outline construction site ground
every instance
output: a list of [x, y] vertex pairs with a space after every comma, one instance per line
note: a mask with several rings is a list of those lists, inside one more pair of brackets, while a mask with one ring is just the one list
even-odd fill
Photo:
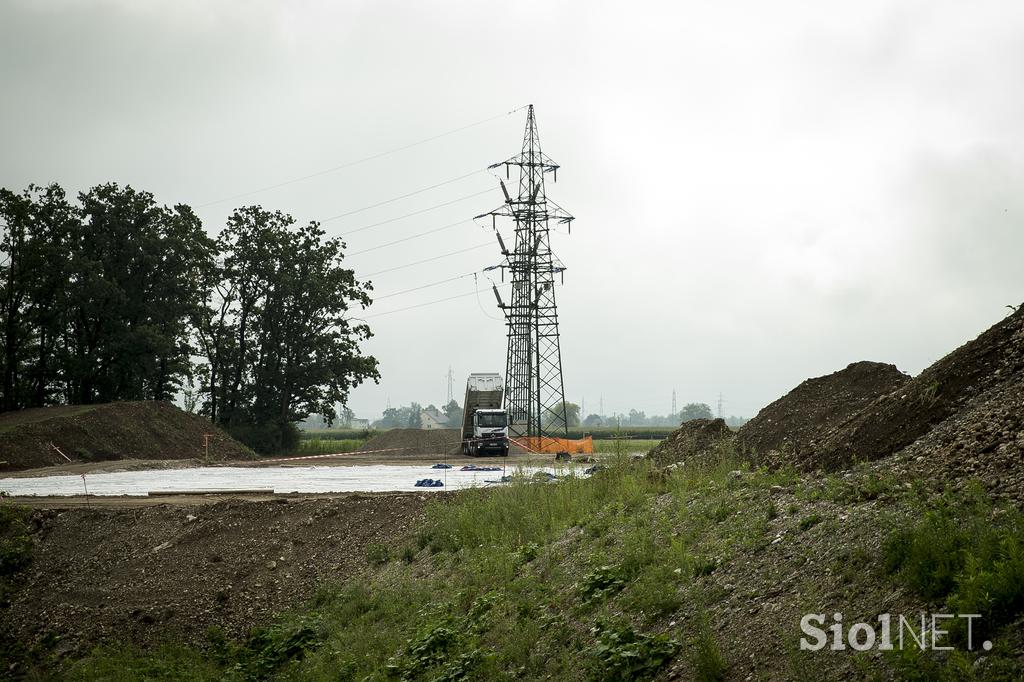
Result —
[[[214, 627], [239, 637], [269, 622], [275, 614], [313, 598], [321, 585], [337, 584], [372, 568], [382, 556], [396, 557], [405, 547], [417, 552], [411, 530], [421, 523], [427, 500], [447, 500], [459, 493], [432, 490], [414, 493], [181, 494], [142, 496], [62, 496], [3, 497], [0, 504], [29, 507], [35, 547], [32, 564], [9, 608], [0, 610], [0, 629], [6, 628], [23, 646], [57, 639], [61, 655], [82, 654], [95, 644], [118, 636], [142, 644], [182, 637], [184, 641], [201, 641]], [[355, 452], [314, 460], [318, 466], [353, 466], [373, 464], [428, 465], [444, 461], [456, 468], [465, 465], [518, 467], [553, 463], [554, 456], [515, 452], [508, 457], [471, 457], [396, 452]], [[6, 474], [13, 477], [100, 473], [202, 466], [202, 460], [122, 460], [46, 467]], [[219, 464], [261, 467], [262, 461]], [[308, 465], [311, 460], [294, 458], [295, 465]], [[264, 460], [279, 467], [289, 461]]]

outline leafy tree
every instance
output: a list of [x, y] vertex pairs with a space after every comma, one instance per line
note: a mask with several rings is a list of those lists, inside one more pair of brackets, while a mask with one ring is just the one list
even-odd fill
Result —
[[565, 403], [567, 426], [570, 427], [576, 427], [580, 425], [580, 405], [570, 402]]
[[589, 414], [583, 422], [583, 426], [590, 428], [600, 427], [603, 423], [603, 419], [599, 415], [595, 414]]
[[189, 318], [201, 297], [196, 286], [198, 274], [210, 259], [213, 246], [188, 206], [159, 207], [149, 193], [106, 183], [78, 196], [81, 207], [71, 206], [60, 186], [31, 187], [19, 196], [0, 189], [0, 216], [5, 224], [1, 248], [6, 256], [2, 276], [3, 409], [14, 409], [62, 402], [87, 403], [137, 399], [170, 399], [190, 372]]
[[638, 426], [645, 425], [647, 420], [645, 412], [632, 409], [629, 411], [628, 424]]
[[409, 413], [406, 423], [403, 425], [407, 428], [417, 429], [421, 427], [421, 416], [422, 408], [419, 403], [414, 402], [410, 404]]
[[561, 427], [560, 418], [563, 409], [565, 410], [566, 426], [571, 427], [579, 426], [580, 422], [580, 408], [577, 404], [564, 401], [554, 407], [552, 412], [546, 414], [543, 421], [546, 428], [552, 428], [557, 424], [559, 429]]
[[454, 428], [458, 428], [461, 427], [464, 417], [464, 413], [463, 409], [456, 400], [453, 399], [444, 406], [443, 411], [447, 418], [450, 426]]
[[207, 414], [259, 451], [270, 452], [289, 446], [297, 436], [294, 423], [316, 412], [333, 421], [336, 404], [346, 402], [350, 390], [365, 380], [379, 378], [376, 359], [360, 354], [358, 343], [372, 336], [366, 324], [353, 324], [347, 314], [353, 307], [368, 307], [370, 286], [356, 281], [353, 271], [342, 266], [344, 243], [328, 238], [316, 222], [295, 228], [293, 217], [254, 206], [235, 210], [217, 241], [221, 259], [209, 275], [210, 295], [196, 322], [198, 340], [207, 360], [203, 375]]
[[684, 406], [680, 412], [680, 421], [684, 422], [700, 418], [711, 419], [713, 416], [711, 409], [707, 404], [701, 403], [689, 403]]
[[343, 428], [351, 428], [352, 422], [355, 417], [355, 413], [347, 406], [343, 406], [338, 417], [338, 423]]
[[112, 184], [100, 185], [79, 196], [83, 219], [72, 239], [70, 314], [67, 345], [71, 357], [67, 368], [69, 400], [76, 403], [108, 402], [114, 400], [144, 399], [167, 400], [174, 396], [190, 371], [189, 321], [203, 298], [196, 284], [212, 259], [214, 244], [206, 235], [198, 218], [188, 206], [158, 207], [151, 194]]

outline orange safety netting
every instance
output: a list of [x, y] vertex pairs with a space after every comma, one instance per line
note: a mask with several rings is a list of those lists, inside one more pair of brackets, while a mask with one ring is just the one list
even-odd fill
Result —
[[570, 439], [547, 437], [529, 437], [509, 438], [512, 442], [533, 452], [555, 454], [562, 452], [567, 452], [571, 454], [593, 454], [593, 441], [591, 436], [587, 436], [581, 439]]

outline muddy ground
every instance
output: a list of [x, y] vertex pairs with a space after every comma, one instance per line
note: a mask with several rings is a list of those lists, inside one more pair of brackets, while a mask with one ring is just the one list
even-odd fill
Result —
[[[211, 627], [219, 627], [233, 635], [243, 635], [268, 622], [274, 615], [313, 597], [319, 586], [336, 584], [369, 568], [369, 556], [383, 548], [397, 555], [422, 517], [426, 494], [277, 495], [264, 497], [184, 496], [161, 498], [95, 498], [86, 505], [82, 498], [39, 498], [3, 502], [32, 504], [33, 559], [9, 608], [0, 610], [0, 625], [26, 646], [56, 634], [61, 652], [81, 651], [102, 640], [127, 640], [143, 645], [164, 641], [202, 641]], [[440, 499], [448, 493], [431, 493], [430, 499]]]

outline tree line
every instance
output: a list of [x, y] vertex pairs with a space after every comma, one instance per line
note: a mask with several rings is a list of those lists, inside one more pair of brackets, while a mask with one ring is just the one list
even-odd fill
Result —
[[0, 274], [0, 412], [62, 404], [88, 404], [129, 400], [169, 400], [184, 394], [188, 405], [259, 451], [272, 452], [289, 446], [298, 438], [294, 423], [318, 412], [331, 419], [354, 385], [379, 377], [375, 358], [361, 354], [358, 344], [372, 335], [365, 323], [352, 323], [349, 310], [370, 306], [370, 285], [357, 281], [352, 270], [342, 267], [344, 243], [327, 237], [316, 221], [299, 226], [291, 216], [254, 206], [235, 209], [217, 238], [210, 237], [189, 205], [160, 206], [149, 193], [110, 183], [91, 188], [72, 201], [59, 185], [33, 186], [19, 193], [0, 188], [0, 252], [3, 258]]

